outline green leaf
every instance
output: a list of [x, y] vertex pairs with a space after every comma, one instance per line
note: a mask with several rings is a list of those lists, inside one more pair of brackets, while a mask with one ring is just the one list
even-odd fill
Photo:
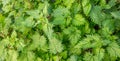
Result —
[[33, 17], [29, 16], [31, 17], [26, 18], [25, 21], [26, 22], [23, 22], [26, 27], [33, 27], [34, 23], [35, 23], [33, 19]]
[[93, 6], [92, 10], [91, 8], [90, 16], [92, 20], [95, 24], [99, 24], [100, 27], [101, 25], [101, 23], [104, 19], [105, 21], [105, 14], [101, 12], [102, 8], [99, 6]]
[[69, 10], [66, 8], [61, 6], [57, 8], [56, 8], [52, 14], [52, 15], [54, 18], [53, 22], [52, 23], [56, 25], [61, 25], [65, 24], [66, 19], [70, 14]]
[[53, 34], [52, 25], [50, 24], [44, 24], [43, 26], [43, 30], [45, 34], [48, 38], [50, 40], [51, 39]]
[[43, 14], [46, 16], [48, 16], [48, 10], [49, 4], [46, 0], [44, 3], [45, 5], [43, 9]]
[[70, 56], [69, 60], [66, 61], [77, 61], [77, 56], [75, 55], [71, 55], [73, 56]]
[[109, 9], [114, 6], [116, 5], [117, 0], [110, 0], [106, 6], [107, 9]]
[[90, 11], [92, 6], [90, 2], [90, 0], [82, 0], [82, 5], [84, 14], [87, 16], [88, 15]]
[[61, 7], [56, 8], [53, 13], [52, 15], [55, 17], [58, 17], [64, 15], [64, 17], [68, 16], [70, 13], [68, 9], [64, 7], [60, 6]]
[[3, 6], [7, 5], [10, 1], [11, 0], [2, 0], [2, 2]]
[[70, 13], [68, 9], [61, 6], [61, 7], [56, 8], [53, 13], [52, 15], [55, 19], [54, 18], [53, 23], [58, 24], [56, 25], [63, 24], [65, 23], [65, 19], [68, 15], [69, 16]]
[[106, 4], [106, 0], [100, 0], [100, 4], [101, 6], [105, 6]]
[[27, 55], [28, 61], [34, 61], [35, 59], [35, 54], [32, 52], [27, 52]]
[[81, 34], [80, 30], [79, 32], [78, 29], [74, 29], [70, 35], [69, 33], [69, 39], [72, 46], [76, 44], [80, 38], [81, 37], [80, 33]]
[[77, 57], [74, 55], [73, 54], [70, 58], [70, 61], [77, 61]]
[[101, 48], [97, 48], [95, 49], [96, 57], [96, 61], [102, 61], [104, 57], [105, 50]]
[[3, 25], [3, 23], [5, 19], [5, 18], [1, 13], [0, 15], [0, 23], [2, 23]]
[[2, 7], [2, 10], [6, 13], [10, 12], [11, 10], [12, 12], [12, 5], [8, 4], [10, 5], [6, 5]]
[[[110, 19], [106, 19], [106, 20], [102, 22], [102, 26], [105, 27], [107, 27], [111, 33], [112, 32], [115, 30], [115, 25], [114, 20]], [[111, 25], [110, 26], [110, 24], [111, 24]]]
[[16, 38], [17, 36], [17, 35], [16, 31], [13, 31], [11, 35], [11, 38]]
[[49, 39], [49, 44], [50, 52], [54, 54], [62, 52], [63, 48], [62, 44], [61, 43], [58, 39], [54, 38], [53, 37], [50, 41]]
[[54, 56], [53, 59], [53, 61], [59, 61], [59, 56]]
[[114, 42], [112, 42], [112, 44], [111, 42], [107, 48], [107, 51], [111, 58], [112, 59], [117, 59], [115, 58], [120, 57], [120, 49], [118, 44]]
[[86, 21], [85, 22], [85, 18], [81, 15], [80, 14], [76, 14], [73, 21], [73, 25], [80, 26], [80, 25], [84, 25]]
[[40, 58], [36, 58], [38, 59], [35, 61], [44, 61]]
[[[73, 3], [72, 7], [71, 7], [73, 14], [76, 14], [80, 11], [82, 11], [81, 4], [79, 3]], [[76, 0], [76, 2], [77, 2], [77, 1]]]
[[66, 59], [68, 54], [67, 55], [67, 51], [64, 51], [59, 55], [62, 56], [63, 59]]
[[38, 32], [37, 32], [30, 38], [32, 38], [32, 42], [28, 48], [29, 50], [42, 49], [43, 51], [47, 51], [47, 49], [46, 38], [44, 36], [40, 36]]
[[0, 56], [1, 58], [0, 59], [2, 59], [3, 51], [4, 53], [4, 47], [5, 49], [3, 41], [0, 41], [0, 50], [1, 48], [0, 52]]
[[111, 12], [111, 14], [114, 18], [119, 19], [120, 19], [120, 11], [114, 11], [116, 12]]
[[23, 51], [19, 57], [18, 56], [18, 61], [34, 61], [35, 59], [35, 54], [33, 52], [29, 51], [24, 51], [24, 53]]
[[65, 0], [63, 1], [65, 6], [67, 6], [67, 8], [70, 8], [72, 6], [72, 2], [73, 4], [75, 0]]
[[88, 52], [86, 52], [83, 59], [85, 61], [94, 61], [94, 57], [93, 54], [92, 54]]
[[118, 30], [120, 30], [120, 20], [115, 20], [115, 28]]
[[12, 46], [16, 44], [15, 43], [18, 39], [17, 40], [17, 35], [16, 31], [13, 31], [10, 38], [10, 43]]
[[6, 58], [6, 61], [17, 61], [18, 56], [18, 52], [14, 50], [10, 50], [9, 49], [8, 54]]
[[100, 36], [98, 35], [86, 35], [88, 36], [80, 41], [79, 42], [74, 48], [81, 48], [85, 49], [92, 48], [96, 48], [101, 47], [102, 43], [100, 40]]
[[65, 24], [65, 20], [63, 16], [58, 16], [60, 17], [55, 18], [53, 22], [52, 23], [56, 25], [61, 25]]
[[41, 16], [39, 15], [40, 11], [38, 10], [28, 10], [30, 11], [26, 11], [26, 13], [34, 18], [39, 18]]

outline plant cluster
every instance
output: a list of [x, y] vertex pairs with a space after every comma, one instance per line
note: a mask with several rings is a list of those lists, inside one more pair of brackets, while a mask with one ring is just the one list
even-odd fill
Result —
[[0, 61], [120, 61], [120, 0], [0, 0]]

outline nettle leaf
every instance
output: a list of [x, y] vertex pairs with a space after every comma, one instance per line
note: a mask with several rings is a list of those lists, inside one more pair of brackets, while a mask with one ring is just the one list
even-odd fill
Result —
[[42, 59], [38, 57], [36, 60], [37, 61], [44, 61]]
[[24, 54], [23, 51], [18, 58], [18, 61], [27, 61], [28, 59], [27, 54], [24, 50]]
[[48, 24], [44, 24], [43, 26], [43, 30], [45, 34], [48, 38], [49, 39], [50, 39], [54, 36], [52, 36], [53, 34], [52, 25]]
[[[28, 32], [29, 28], [27, 28], [27, 26], [30, 27], [34, 24], [32, 23], [33, 21], [33, 17], [28, 17], [25, 19], [23, 15], [21, 14], [23, 13], [18, 13], [19, 16], [17, 17], [15, 17], [15, 21], [14, 28], [15, 29], [21, 32], [26, 33]], [[28, 22], [29, 22], [29, 23], [28, 24]]]
[[34, 21], [32, 16], [25, 18], [24, 17], [20, 15], [22, 17], [16, 17], [15, 20], [15, 24], [13, 25], [14, 29], [15, 29], [23, 33], [23, 34], [27, 34], [31, 29], [32, 28], [34, 27], [35, 21]]
[[83, 51], [79, 48], [71, 48], [70, 52], [71, 54], [80, 55], [82, 52]]
[[80, 32], [75, 32], [75, 33], [70, 35], [69, 38], [71, 45], [75, 45], [80, 38], [81, 36], [80, 37]]
[[0, 15], [0, 23], [2, 23], [3, 25], [3, 23], [5, 19], [5, 18], [1, 13]]
[[104, 57], [105, 50], [101, 48], [96, 48], [95, 51], [96, 56], [95, 54], [96, 57], [95, 58], [95, 61], [102, 61]]
[[112, 42], [112, 44], [111, 42], [107, 48], [107, 51], [110, 56], [111, 59], [117, 59], [115, 58], [120, 57], [120, 48], [118, 47], [120, 47], [116, 42]]
[[72, 55], [72, 57], [71, 55], [68, 61], [77, 61], [77, 57], [78, 58], [76, 55]]
[[114, 18], [119, 19], [120, 19], [120, 11], [114, 11], [116, 12], [111, 12], [111, 14]]
[[73, 27], [71, 31], [70, 29], [70, 34], [68, 35], [70, 42], [72, 46], [75, 45], [80, 38], [81, 36], [81, 32], [77, 29]]
[[6, 38], [0, 41], [0, 60], [4, 61], [5, 60], [7, 51], [6, 52], [6, 47], [9, 43], [9, 38]]
[[15, 45], [18, 51], [22, 51], [23, 49], [26, 45], [24, 39], [22, 39], [22, 38], [18, 40]]
[[6, 58], [6, 61], [17, 61], [18, 56], [18, 52], [14, 50], [10, 50], [9, 49], [8, 54]]
[[98, 48], [95, 49], [95, 54], [88, 52], [85, 53], [84, 58], [85, 61], [102, 61], [104, 56], [104, 49]]
[[17, 35], [16, 31], [13, 31], [10, 38], [10, 45], [13, 45], [11, 46], [15, 45], [15, 43], [18, 39], [17, 40]]
[[30, 9], [32, 6], [31, 2], [26, 0], [22, 1], [24, 2], [24, 9]]
[[90, 0], [82, 0], [83, 11], [86, 16], [88, 15], [90, 11], [92, 6], [90, 2]]
[[65, 23], [66, 25], [67, 26], [71, 24], [72, 18], [69, 16], [68, 16]]
[[[50, 52], [54, 54], [62, 52], [63, 48], [62, 44], [61, 43], [58, 39], [53, 36], [53, 30], [51, 25], [50, 24], [46, 24], [43, 26], [43, 30], [47, 37], [48, 37], [49, 41], [49, 46]], [[51, 26], [48, 26], [49, 25]]]
[[61, 7], [56, 8], [53, 13], [52, 15], [55, 17], [58, 17], [63, 15], [65, 17], [69, 15], [70, 13], [68, 9], [64, 7], [60, 6]]
[[102, 8], [99, 6], [93, 6], [92, 10], [91, 8], [90, 16], [92, 20], [95, 24], [99, 24], [101, 27], [101, 23], [104, 19], [105, 21], [105, 14], [101, 12]]
[[48, 16], [48, 10], [49, 4], [46, 0], [44, 3], [45, 5], [43, 9], [43, 14], [46, 16]]
[[56, 18], [54, 18], [53, 24], [57, 25], [61, 25], [65, 24], [65, 20], [64, 16], [60, 16]]
[[107, 9], [109, 9], [114, 6], [116, 5], [117, 0], [110, 0], [106, 6]]
[[2, 30], [5, 24], [4, 22], [5, 18], [1, 13], [0, 16], [0, 32]]
[[62, 52], [63, 48], [63, 47], [61, 43], [58, 39], [54, 38], [53, 38], [49, 40], [49, 44], [50, 52], [54, 54]]
[[85, 18], [81, 15], [80, 14], [76, 14], [72, 23], [74, 24], [72, 25], [81, 26], [79, 25], [84, 25], [86, 22]]
[[[80, 11], [82, 11], [81, 6], [81, 4], [79, 3], [73, 3], [72, 7], [71, 8], [74, 14], [76, 14]], [[76, 1], [75, 0], [75, 2], [76, 2]]]
[[43, 36], [40, 37], [41, 42], [40, 40], [40, 46], [42, 47], [46, 46], [46, 42], [47, 42], [46, 38]]
[[40, 45], [40, 49], [46, 52], [47, 50], [48, 52], [48, 46], [46, 38], [43, 36], [40, 37], [40, 43], [39, 41]]
[[16, 38], [17, 36], [17, 35], [16, 31], [13, 31], [11, 35], [11, 38]]
[[[84, 40], [79, 42], [74, 48], [79, 49], [82, 48], [84, 46], [84, 47], [89, 47], [89, 45], [90, 43], [89, 43], [89, 39], [87, 39], [85, 41]], [[84, 45], [85, 45], [85, 46]]]
[[31, 17], [27, 17], [25, 21], [23, 22], [26, 27], [33, 27], [33, 26], [35, 22], [33, 19], [33, 17], [29, 16]]
[[103, 27], [100, 33], [104, 36], [107, 37], [111, 36], [109, 35], [113, 33], [108, 29], [110, 28], [107, 27]]
[[30, 46], [29, 47], [28, 46], [29, 50], [34, 50], [38, 48], [39, 48], [45, 51], [47, 50], [47, 46], [45, 37], [44, 36], [40, 36], [38, 32], [37, 32], [30, 38], [32, 38], [32, 42]]
[[87, 35], [87, 37], [80, 41], [79, 42], [75, 47], [76, 48], [81, 48], [85, 49], [92, 48], [97, 48], [102, 46], [102, 41], [101, 43], [100, 36], [98, 35]]
[[63, 1], [65, 6], [67, 6], [67, 8], [70, 8], [72, 6], [72, 2], [73, 4], [75, 0], [65, 0]]
[[73, 32], [74, 32], [75, 27], [71, 27], [73, 26], [66, 28], [63, 30], [63, 33], [67, 35], [72, 33]]
[[[106, 20], [102, 22], [102, 26], [104, 27], [108, 27], [109, 31], [112, 32], [114, 31], [115, 27], [115, 25], [114, 20], [110, 19], [106, 19]], [[110, 24], [111, 24], [111, 25], [110, 26]]]
[[3, 5], [2, 10], [6, 13], [7, 13], [11, 11], [12, 11], [12, 6], [14, 6], [9, 4], [4, 6]]
[[17, 9], [21, 9], [22, 4], [19, 3], [23, 1], [21, 0], [19, 1], [14, 3], [14, 8]]
[[106, 4], [106, 0], [100, 0], [100, 4], [101, 6], [105, 6]]
[[62, 58], [66, 59], [68, 55], [67, 52], [68, 51], [64, 51], [59, 55], [63, 57]]
[[69, 16], [70, 13], [68, 9], [64, 7], [60, 6], [61, 7], [56, 8], [53, 13], [52, 16], [56, 19], [53, 20], [53, 24], [60, 25], [60, 24], [64, 24], [65, 23], [65, 19], [68, 15]]
[[2, 0], [2, 2], [3, 6], [4, 6], [10, 2], [12, 0]]
[[40, 11], [38, 10], [28, 10], [30, 11], [26, 11], [26, 13], [34, 18], [39, 18], [41, 16], [39, 15]]
[[118, 30], [120, 30], [120, 20], [115, 20], [115, 28]]
[[86, 22], [84, 26], [85, 26], [84, 29], [85, 34], [86, 33], [90, 33], [91, 29], [88, 27], [90, 27], [88, 22]]
[[59, 61], [59, 56], [54, 56], [53, 59], [53, 61]]
[[38, 9], [41, 10], [44, 8], [44, 4], [43, 3], [39, 3]]
[[23, 51], [19, 57], [18, 56], [18, 61], [34, 61], [35, 59], [35, 54], [33, 52], [29, 51], [24, 51], [24, 53]]
[[35, 54], [32, 52], [27, 52], [27, 57], [28, 59], [26, 60], [30, 61], [34, 61], [35, 59]]
[[88, 52], [86, 52], [83, 59], [85, 61], [94, 61], [94, 57], [92, 53]]

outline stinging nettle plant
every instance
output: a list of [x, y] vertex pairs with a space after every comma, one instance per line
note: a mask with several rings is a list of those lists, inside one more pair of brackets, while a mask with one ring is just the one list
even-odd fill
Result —
[[0, 61], [120, 61], [120, 4], [119, 0], [0, 0]]

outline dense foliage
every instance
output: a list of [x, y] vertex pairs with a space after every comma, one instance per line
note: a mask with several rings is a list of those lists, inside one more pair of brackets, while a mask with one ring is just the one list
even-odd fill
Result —
[[0, 0], [0, 61], [120, 61], [120, 0]]

